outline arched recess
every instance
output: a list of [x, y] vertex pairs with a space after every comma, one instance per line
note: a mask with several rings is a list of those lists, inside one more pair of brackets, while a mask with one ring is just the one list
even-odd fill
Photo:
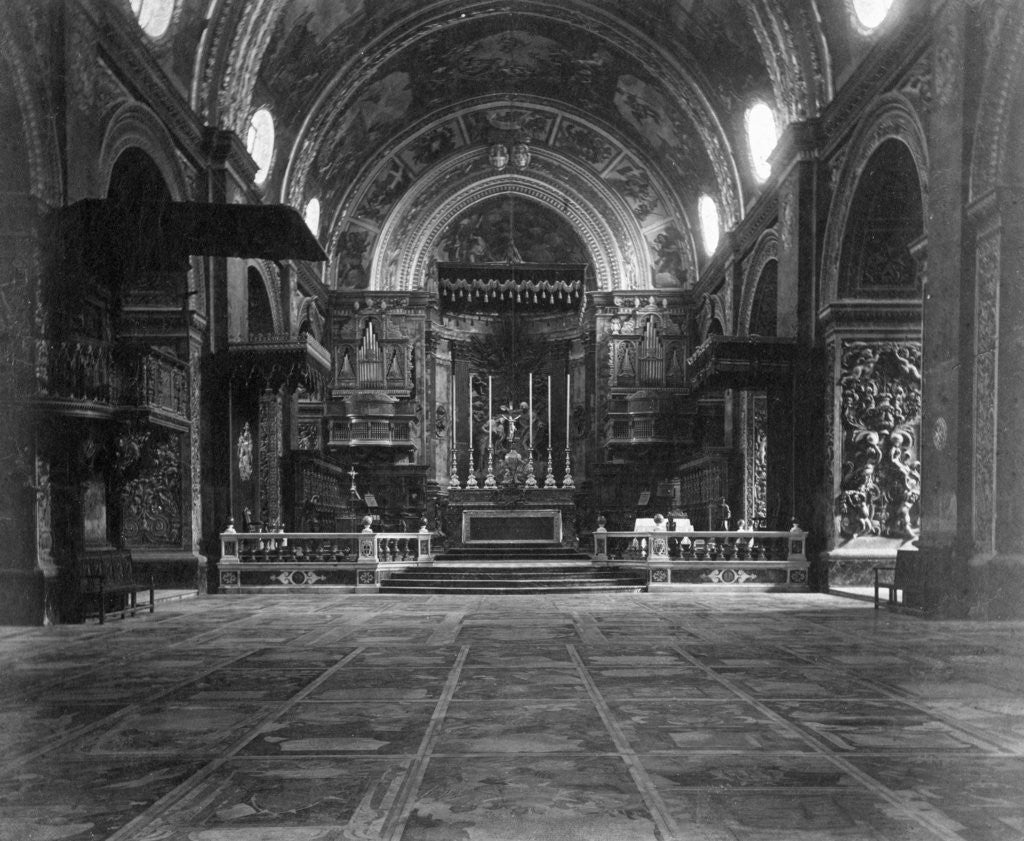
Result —
[[[762, 282], [765, 278], [765, 270], [774, 265], [776, 288], [777, 288], [778, 235], [773, 228], [764, 231], [758, 239], [746, 263], [743, 279], [743, 290], [741, 295], [738, 331], [740, 335], [750, 335], [752, 316], [756, 306], [768, 291], [762, 289]], [[771, 282], [770, 277], [767, 282]]]
[[[1018, 3], [998, 4], [992, 13], [1002, 18], [990, 24], [994, 35], [994, 44], [988, 56], [984, 73], [979, 107], [975, 124], [970, 175], [970, 201], [976, 201], [1004, 182], [1008, 174], [1007, 159], [1013, 156], [1013, 141], [1019, 140], [1019, 135], [1012, 131], [1012, 126], [1016, 103], [1024, 86], [1024, 4]], [[1009, 182], [1018, 186], [1024, 179], [1024, 175]]]
[[126, 103], [117, 109], [112, 115], [106, 126], [97, 164], [97, 177], [105, 193], [109, 190], [111, 176], [115, 163], [127, 149], [136, 148], [144, 151], [157, 167], [171, 199], [177, 201], [190, 199], [189, 188], [176, 158], [174, 143], [167, 129], [152, 111], [137, 103]]
[[915, 163], [907, 146], [899, 140], [888, 138], [875, 148], [862, 172], [852, 200], [842, 245], [838, 285], [839, 298], [918, 298], [921, 293], [919, 273], [909, 246], [924, 233], [923, 198]]
[[[265, 301], [258, 305], [261, 315], [261, 333], [283, 334], [289, 331], [282, 307], [280, 285], [280, 272], [273, 262], [266, 260], [247, 260], [246, 265], [247, 291], [247, 306], [251, 314], [253, 303], [251, 297], [255, 290]], [[250, 323], [249, 336], [253, 334]]]
[[373, 258], [370, 286], [376, 289], [416, 289], [426, 284], [435, 245], [448, 224], [468, 207], [493, 195], [518, 193], [546, 205], [566, 219], [579, 234], [591, 257], [599, 289], [607, 291], [646, 288], [651, 274], [650, 254], [642, 233], [625, 203], [590, 171], [548, 149], [536, 149], [529, 169], [521, 174], [494, 174], [478, 149], [472, 149], [445, 160], [422, 178], [396, 205], [382, 229]]
[[927, 187], [928, 159], [925, 135], [917, 114], [909, 101], [900, 94], [890, 93], [880, 99], [866, 115], [860, 127], [851, 139], [830, 206], [824, 241], [819, 299], [823, 308], [842, 298], [840, 287], [840, 265], [843, 258], [843, 248], [859, 184], [876, 150], [887, 141], [894, 140], [906, 147], [914, 167], [920, 188], [921, 208], [927, 213]]
[[251, 265], [247, 269], [247, 329], [249, 341], [261, 335], [269, 335], [275, 333], [273, 313], [271, 307], [271, 297], [262, 273], [255, 266]]

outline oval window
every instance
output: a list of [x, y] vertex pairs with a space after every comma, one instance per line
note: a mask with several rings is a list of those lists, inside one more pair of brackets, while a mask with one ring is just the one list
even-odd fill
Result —
[[855, 19], [864, 32], [870, 32], [878, 28], [886, 19], [895, 0], [850, 0]]
[[274, 123], [271, 113], [265, 108], [260, 108], [251, 117], [246, 140], [246, 149], [258, 166], [258, 170], [255, 176], [255, 181], [258, 185], [262, 185], [268, 176], [274, 150]]
[[130, 0], [131, 8], [140, 26], [147, 35], [153, 38], [158, 38], [166, 33], [170, 25], [175, 9], [175, 0]]
[[759, 182], [765, 181], [771, 174], [770, 156], [778, 141], [778, 133], [774, 113], [769, 105], [763, 102], [757, 102], [748, 108], [745, 119], [748, 147], [751, 156], [754, 174]]
[[719, 242], [720, 230], [717, 206], [714, 200], [709, 195], [701, 195], [698, 204], [698, 212], [704, 249], [708, 256], [713, 255]]
[[314, 236], [318, 236], [320, 220], [320, 203], [318, 199], [314, 197], [307, 203], [304, 214], [304, 218], [307, 225]]

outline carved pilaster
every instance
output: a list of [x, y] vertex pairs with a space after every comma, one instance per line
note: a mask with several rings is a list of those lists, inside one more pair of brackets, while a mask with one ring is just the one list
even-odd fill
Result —
[[976, 255], [975, 334], [973, 410], [974, 425], [973, 462], [973, 550], [975, 554], [985, 555], [994, 552], [996, 465], [995, 458], [996, 423], [995, 398], [998, 357], [1000, 248], [999, 232], [995, 231], [979, 241]]
[[268, 389], [262, 393], [259, 403], [258, 439], [259, 495], [260, 518], [263, 523], [279, 523], [282, 515], [281, 478], [282, 431], [282, 399], [280, 393]]

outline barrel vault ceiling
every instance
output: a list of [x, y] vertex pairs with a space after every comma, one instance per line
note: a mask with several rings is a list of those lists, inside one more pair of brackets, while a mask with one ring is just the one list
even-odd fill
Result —
[[[315, 196], [322, 205], [319, 237], [332, 259], [331, 283], [344, 283], [345, 268], [362, 263], [364, 282], [381, 289], [421, 286], [431, 258], [446, 259], [445, 232], [500, 194], [513, 199], [522, 220], [558, 213], [584, 244], [605, 288], [685, 287], [693, 283], [704, 260], [697, 227], [697, 201], [703, 193], [715, 199], [723, 229], [734, 226], [758, 191], [744, 137], [744, 112], [758, 99], [773, 107], [779, 124], [814, 116], [832, 97], [833, 78], [856, 58], [845, 0], [831, 0], [824, 18], [817, 0], [290, 0], [179, 0], [174, 35], [153, 45], [205, 121], [246, 134], [249, 117], [261, 105], [275, 116], [275, 151], [265, 189], [266, 199], [302, 207]], [[487, 164], [487, 146], [512, 134], [528, 135], [534, 158], [525, 170], [496, 172]]]

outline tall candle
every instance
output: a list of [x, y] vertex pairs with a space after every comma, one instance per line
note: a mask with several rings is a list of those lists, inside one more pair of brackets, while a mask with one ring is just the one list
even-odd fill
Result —
[[452, 374], [450, 393], [451, 391], [451, 404], [450, 408], [452, 423], [452, 443], [453, 449], [457, 444], [457, 423], [456, 400], [456, 391], [454, 371], [453, 369]]
[[529, 375], [529, 444], [532, 458], [533, 444], [534, 444], [533, 437], [533, 405], [532, 394], [533, 396], [532, 387], [532, 371]]
[[492, 446], [492, 407], [493, 403], [492, 390], [492, 376], [488, 375], [488, 439], [487, 448], [489, 452]]
[[571, 385], [570, 374], [567, 372], [566, 379], [566, 390], [565, 413], [566, 432], [565, 435], [566, 447], [568, 450], [569, 444], [570, 412], [570, 399]]
[[548, 374], [547, 381], [547, 425], [549, 441], [549, 450], [552, 446], [551, 433], [551, 376]]
[[471, 468], [472, 470], [473, 452], [473, 430], [474, 426], [473, 417], [473, 395], [472, 391], [473, 385], [473, 375], [471, 371], [469, 374], [469, 401], [468, 405], [469, 415], [469, 447], [471, 463]]

